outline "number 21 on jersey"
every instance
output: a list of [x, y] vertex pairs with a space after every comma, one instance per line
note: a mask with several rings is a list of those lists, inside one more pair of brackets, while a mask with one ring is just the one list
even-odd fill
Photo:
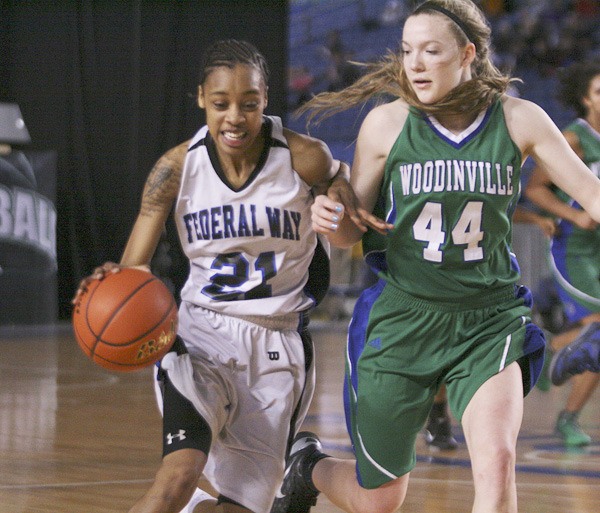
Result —
[[[217, 272], [210, 277], [211, 283], [202, 289], [202, 293], [218, 301], [230, 301], [265, 298], [272, 296], [271, 285], [267, 284], [267, 280], [273, 278], [277, 273], [275, 253], [272, 251], [260, 253], [252, 266], [246, 256], [240, 252], [236, 252], [218, 255], [214, 260], [211, 266], [212, 269], [230, 272]], [[261, 283], [248, 290], [247, 284], [253, 278], [259, 278]]]

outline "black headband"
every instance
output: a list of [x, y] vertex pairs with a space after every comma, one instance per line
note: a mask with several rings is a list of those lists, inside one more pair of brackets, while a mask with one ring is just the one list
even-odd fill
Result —
[[467, 37], [467, 39], [477, 47], [471, 32], [461, 19], [453, 13], [445, 8], [440, 6], [433, 2], [426, 1], [415, 9], [412, 15], [428, 10], [433, 10], [441, 13], [452, 20], [456, 25], [458, 25]]

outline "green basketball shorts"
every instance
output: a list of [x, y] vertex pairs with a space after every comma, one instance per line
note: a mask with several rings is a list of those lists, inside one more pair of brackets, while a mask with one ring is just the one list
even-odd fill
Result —
[[375, 488], [410, 471], [416, 463], [415, 443], [431, 409], [434, 396], [442, 384], [446, 383], [450, 408], [456, 418], [460, 420], [470, 400], [483, 383], [517, 360], [522, 368], [525, 394], [530, 391], [542, 370], [545, 342], [542, 331], [530, 321], [531, 295], [526, 287], [509, 286], [485, 294], [469, 302], [431, 302], [412, 297], [381, 280], [363, 293], [356, 304], [349, 330], [346, 365], [345, 404], [347, 423], [357, 460], [358, 481], [366, 488]]

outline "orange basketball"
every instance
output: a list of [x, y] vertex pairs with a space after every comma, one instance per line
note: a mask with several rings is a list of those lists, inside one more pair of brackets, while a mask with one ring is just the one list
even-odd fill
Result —
[[152, 365], [164, 356], [171, 347], [175, 339], [177, 327], [177, 307], [173, 296], [163, 282], [151, 273], [131, 268], [123, 268], [119, 272], [107, 274], [102, 280], [93, 280], [74, 308], [72, 320], [76, 340], [84, 353], [94, 362], [100, 366], [113, 371], [133, 371]]

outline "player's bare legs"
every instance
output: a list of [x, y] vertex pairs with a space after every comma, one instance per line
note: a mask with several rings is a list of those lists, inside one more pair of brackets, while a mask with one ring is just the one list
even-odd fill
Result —
[[403, 502], [406, 494], [409, 478], [408, 474], [376, 489], [370, 490], [361, 487], [357, 482], [355, 466], [355, 461], [351, 460], [331, 458], [326, 458], [317, 462], [313, 470], [312, 477], [315, 486], [333, 503], [347, 513], [391, 513], [396, 512]]
[[475, 491], [473, 513], [517, 513], [517, 501], [515, 471], [517, 437], [522, 422], [523, 410], [522, 376], [519, 365], [515, 362], [483, 384], [475, 394], [466, 409], [462, 419], [463, 430], [471, 459]]
[[128, 513], [154, 513], [179, 512], [188, 502], [196, 488], [207, 460], [206, 454], [195, 449], [181, 449], [165, 456], [150, 488], [140, 500], [130, 509]]
[[571, 378], [572, 384], [570, 392], [564, 409], [569, 412], [579, 412], [588, 401], [591, 396], [600, 382], [600, 373], [586, 372]]
[[[193, 449], [182, 449], [165, 456], [151, 487], [141, 499], [130, 509], [128, 513], [179, 513], [188, 503], [196, 489], [207, 459], [206, 455], [201, 451]], [[217, 499], [206, 496], [207, 500], [200, 502], [191, 509], [187, 508], [182, 511], [186, 513], [249, 513], [248, 509], [236, 504], [224, 502], [217, 506]]]

